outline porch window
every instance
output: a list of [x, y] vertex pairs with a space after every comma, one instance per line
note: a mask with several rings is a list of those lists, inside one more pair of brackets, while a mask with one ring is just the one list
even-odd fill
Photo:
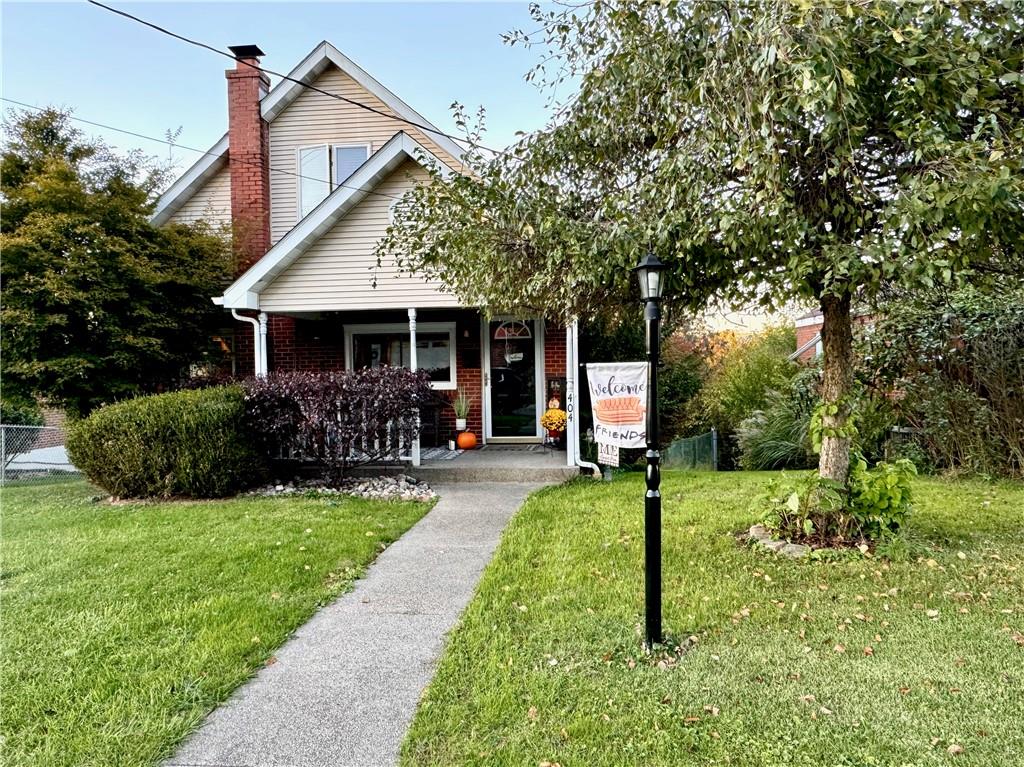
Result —
[[298, 186], [298, 214], [300, 220], [306, 216], [336, 188], [342, 185], [369, 157], [370, 145], [366, 144], [352, 145], [334, 145], [324, 144], [299, 148], [297, 160]]
[[[411, 345], [408, 325], [395, 324], [391, 325], [359, 325], [346, 328], [347, 361], [349, 369], [374, 368], [384, 365], [409, 368], [411, 360]], [[417, 366], [428, 371], [434, 389], [456, 389], [455, 323], [419, 323], [417, 329]]]

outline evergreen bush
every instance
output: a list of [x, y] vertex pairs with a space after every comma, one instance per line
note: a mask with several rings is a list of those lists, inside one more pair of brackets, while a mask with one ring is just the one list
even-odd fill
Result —
[[67, 445], [70, 458], [89, 480], [116, 497], [221, 497], [237, 492], [261, 478], [264, 462], [246, 425], [244, 396], [241, 387], [228, 386], [147, 396], [99, 408], [89, 416], [69, 425]]

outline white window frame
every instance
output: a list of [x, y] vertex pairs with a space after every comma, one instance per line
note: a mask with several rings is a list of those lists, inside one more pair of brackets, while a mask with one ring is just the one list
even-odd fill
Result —
[[303, 151], [311, 149], [324, 148], [327, 160], [327, 172], [328, 196], [332, 193], [344, 182], [336, 183], [335, 178], [335, 172], [334, 149], [339, 148], [365, 148], [367, 161], [372, 154], [372, 143], [368, 142], [356, 143], [336, 143], [326, 142], [297, 146], [295, 150], [296, 184], [296, 221], [301, 221], [304, 217], [302, 213], [302, 186], [303, 178], [301, 158]]
[[[295, 164], [297, 176], [296, 181], [296, 220], [300, 221], [304, 218], [302, 200], [302, 184], [305, 179], [302, 170], [302, 153], [307, 150], [321, 148], [325, 149], [327, 176], [326, 182], [328, 189], [328, 193], [320, 202], [328, 197], [333, 189], [332, 178], [332, 152], [331, 145], [327, 143], [319, 143], [295, 147]], [[311, 211], [315, 210], [316, 205]]]
[[365, 163], [369, 158], [372, 152], [372, 144], [368, 143], [349, 143], [329, 144], [329, 159], [331, 179], [331, 190], [333, 190], [348, 180], [336, 181], [335, 176], [335, 150], [338, 149], [364, 148], [366, 155], [363, 161]]
[[[409, 323], [384, 323], [382, 324], [356, 324], [344, 326], [345, 360], [347, 370], [353, 370], [354, 357], [353, 338], [356, 335], [389, 334], [403, 335], [409, 339]], [[446, 381], [431, 381], [431, 387], [436, 390], [457, 390], [457, 354], [456, 345], [457, 335], [455, 322], [418, 322], [417, 327], [417, 333], [447, 333], [449, 340], [450, 379]]]

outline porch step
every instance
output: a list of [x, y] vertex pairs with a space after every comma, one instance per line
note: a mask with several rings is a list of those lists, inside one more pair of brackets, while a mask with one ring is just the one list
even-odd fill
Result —
[[449, 461], [421, 465], [420, 467], [408, 467], [404, 470], [409, 475], [434, 485], [444, 483], [515, 482], [560, 483], [579, 476], [579, 468], [544, 466], [459, 465], [457, 461]]

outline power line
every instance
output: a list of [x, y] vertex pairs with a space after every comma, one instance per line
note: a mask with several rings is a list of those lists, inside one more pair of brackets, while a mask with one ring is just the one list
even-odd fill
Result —
[[[213, 157], [222, 157], [216, 153], [196, 148], [122, 128], [89, 120], [65, 113], [68, 119], [100, 128], [120, 133]], [[268, 166], [269, 171], [298, 178], [310, 180], [320, 183], [331, 183], [327, 180], [298, 173], [284, 169]], [[343, 183], [337, 183], [333, 186], [346, 188], [394, 200], [401, 200], [401, 196], [368, 190]], [[0, 97], [4, 101], [21, 107], [43, 112], [46, 108], [30, 104], [5, 97]], [[259, 168], [261, 164], [237, 158], [230, 158], [229, 162], [237, 162]]]
[[[275, 76], [310, 90], [368, 111], [383, 117], [401, 122], [429, 133], [444, 137], [457, 142], [466, 140], [427, 124], [413, 121], [390, 113], [353, 99], [334, 93], [279, 72], [274, 71], [238, 58], [231, 54], [207, 43], [177, 33], [122, 10], [117, 9], [95, 0], [86, 0], [91, 4], [145, 26], [183, 42], [212, 52], [243, 64], [262, 73]], [[506, 151], [493, 149], [482, 145], [477, 146], [495, 154], [508, 155]]]

